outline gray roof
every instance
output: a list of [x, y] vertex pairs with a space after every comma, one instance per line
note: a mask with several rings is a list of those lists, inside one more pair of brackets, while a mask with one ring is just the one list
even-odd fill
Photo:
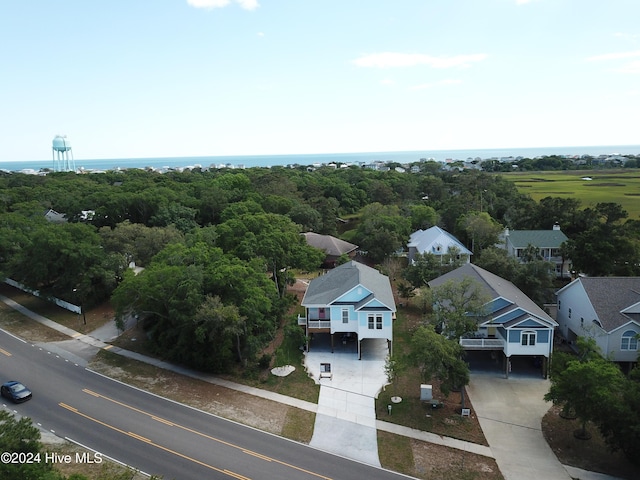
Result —
[[[467, 249], [455, 236], [437, 226], [434, 226], [426, 230], [418, 230], [411, 234], [408, 245], [408, 247], [415, 247], [419, 253], [440, 253], [445, 254], [450, 246], [454, 246], [458, 248], [461, 254], [472, 255], [472, 252]], [[438, 246], [442, 247], [440, 252], [433, 251], [433, 246]]]
[[558, 325], [548, 314], [511, 282], [477, 266], [469, 263], [464, 265], [427, 283], [431, 288], [436, 287], [450, 280], [457, 281], [461, 281], [467, 276], [479, 283], [485, 292], [492, 300], [501, 297], [513, 302], [514, 305], [521, 308], [553, 325]]
[[305, 237], [308, 245], [324, 251], [328, 255], [339, 257], [340, 256], [354, 251], [358, 246], [329, 235], [323, 235], [312, 232], [302, 233]]
[[372, 292], [375, 297], [392, 311], [396, 310], [393, 295], [388, 277], [380, 273], [375, 269], [354, 261], [350, 261], [311, 281], [302, 301], [302, 306], [323, 305], [329, 305], [345, 293], [360, 285]]
[[638, 321], [637, 315], [633, 314], [625, 314], [620, 311], [640, 302], [640, 277], [582, 277], [574, 281], [581, 283], [605, 331], [610, 332], [633, 320]]
[[510, 230], [508, 233], [508, 241], [516, 248], [526, 248], [529, 244], [539, 248], [560, 248], [561, 244], [569, 239], [561, 230]]

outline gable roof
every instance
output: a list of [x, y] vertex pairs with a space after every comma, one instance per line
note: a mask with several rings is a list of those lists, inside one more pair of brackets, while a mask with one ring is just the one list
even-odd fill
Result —
[[347, 254], [355, 250], [358, 246], [329, 235], [323, 235], [312, 232], [302, 233], [305, 236], [307, 244], [324, 251], [328, 255], [339, 257], [344, 254]]
[[[473, 264], [468, 263], [429, 282], [428, 285], [432, 288], [436, 287], [450, 280], [457, 281], [461, 281], [466, 277], [470, 277], [478, 283], [484, 291], [492, 300], [488, 304], [495, 310], [491, 315], [495, 318], [510, 311], [523, 310], [551, 325], [556, 326], [557, 324], [550, 316], [511, 282], [496, 275]], [[497, 303], [496, 299], [503, 299]], [[518, 320], [519, 316], [511, 320]], [[497, 310], [498, 306], [504, 307]]]
[[[459, 249], [461, 254], [472, 255], [472, 252], [467, 249], [459, 240], [448, 232], [436, 226], [434, 226], [426, 230], [418, 230], [411, 234], [408, 245], [408, 247], [415, 247], [419, 253], [445, 254], [451, 245]], [[439, 245], [440, 249], [436, 250]]]
[[560, 248], [563, 242], [567, 241], [568, 237], [560, 230], [510, 230], [505, 235], [505, 241], [507, 238], [514, 248], [525, 248], [529, 245], [532, 245], [538, 248]]
[[632, 321], [640, 324], [640, 310], [637, 306], [640, 302], [640, 277], [580, 277], [559, 291], [558, 295], [572, 285], [581, 284], [593, 307], [604, 330], [610, 332]]
[[[309, 285], [301, 302], [302, 306], [315, 305], [329, 305], [344, 294], [357, 287], [361, 286], [373, 294], [376, 299], [394, 311], [396, 310], [393, 295], [388, 277], [380, 273], [375, 269], [355, 261], [350, 261], [331, 270], [327, 273], [312, 280]], [[367, 303], [371, 299], [367, 297]]]

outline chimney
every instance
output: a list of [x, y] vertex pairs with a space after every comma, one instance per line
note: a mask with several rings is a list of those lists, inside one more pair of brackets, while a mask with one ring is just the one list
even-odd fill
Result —
[[558, 222], [555, 222], [553, 226], [553, 230], [556, 231], [561, 231], [560, 226]]

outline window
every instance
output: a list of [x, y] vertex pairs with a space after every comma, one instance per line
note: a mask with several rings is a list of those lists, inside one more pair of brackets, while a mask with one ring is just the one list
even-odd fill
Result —
[[521, 345], [524, 346], [534, 346], [536, 342], [536, 332], [528, 332], [526, 331], [521, 333]]
[[571, 308], [569, 308], [568, 311], [568, 317], [571, 318], [572, 312]]
[[342, 323], [345, 324], [349, 322], [349, 313], [348, 309], [344, 308], [346, 309], [342, 309]]
[[558, 300], [558, 310], [561, 310], [561, 302], [562, 301]]
[[368, 329], [372, 329], [370, 330], [376, 329], [381, 330], [382, 328], [382, 316], [380, 315], [369, 315], [368, 318]]
[[638, 349], [638, 334], [632, 330], [628, 330], [623, 333], [621, 339], [621, 350], [625, 350], [629, 351], [630, 350], [634, 351]]

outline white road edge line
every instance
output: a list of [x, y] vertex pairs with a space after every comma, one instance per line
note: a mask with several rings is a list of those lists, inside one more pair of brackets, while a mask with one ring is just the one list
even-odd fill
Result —
[[69, 437], [64, 437], [64, 439], [83, 448], [93, 452], [101, 455], [101, 457], [106, 458], [118, 464], [128, 468], [134, 471], [142, 474], [148, 477], [151, 477], [151, 475], [143, 471], [137, 469], [129, 465], [114, 458], [104, 454], [81, 443], [74, 440]]
[[1, 328], [0, 327], [0, 331], [1, 331], [6, 334], [23, 343], [27, 344], [28, 342], [21, 338], [20, 338], [13, 334]]

